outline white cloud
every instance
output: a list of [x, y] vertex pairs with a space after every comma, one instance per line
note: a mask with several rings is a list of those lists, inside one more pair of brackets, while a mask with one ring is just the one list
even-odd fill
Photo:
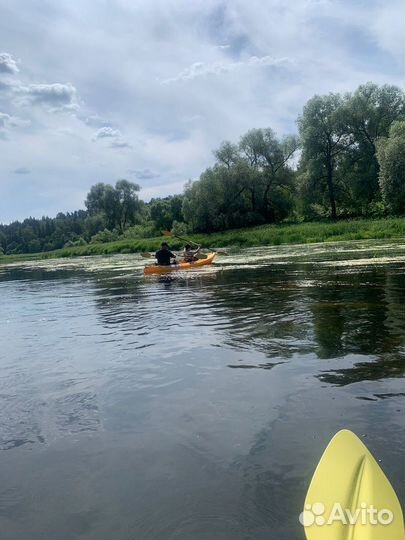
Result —
[[274, 58], [268, 55], [259, 57], [253, 55], [244, 61], [230, 62], [215, 62], [211, 64], [205, 64], [202, 62], [195, 62], [190, 66], [181, 71], [179, 74], [171, 78], [166, 79], [161, 83], [166, 84], [174, 83], [180, 81], [188, 81], [199, 77], [203, 77], [209, 75], [219, 75], [233, 71], [248, 66], [278, 66], [287, 65], [291, 61], [287, 58]]
[[19, 167], [13, 170], [14, 174], [22, 175], [29, 174], [31, 172], [30, 169], [29, 169], [25, 167]]
[[77, 110], [78, 108], [76, 88], [70, 83], [63, 84], [61, 83], [53, 83], [51, 84], [30, 84], [26, 87], [22, 86], [19, 90], [23, 95], [23, 99], [29, 103], [47, 106], [51, 112], [63, 110]]
[[112, 141], [110, 146], [113, 148], [119, 149], [128, 148], [132, 148], [131, 144], [128, 142], [122, 139], [116, 139]]
[[12, 56], [8, 53], [2, 52], [0, 54], [0, 73], [13, 74], [18, 73], [19, 69], [16, 62]]
[[82, 118], [85, 124], [91, 127], [99, 127], [97, 128], [106, 127], [110, 127], [109, 122], [105, 120], [99, 116], [95, 114], [91, 115], [89, 115]]
[[131, 144], [122, 137], [121, 131], [110, 126], [104, 126], [97, 131], [93, 137], [92, 141], [107, 139], [112, 139], [110, 144], [110, 148], [120, 149], [131, 148]]
[[8, 139], [8, 134], [11, 129], [20, 127], [24, 128], [29, 125], [29, 120], [24, 120], [20, 118], [11, 115], [7, 113], [0, 112], [0, 138], [4, 140]]
[[94, 136], [94, 139], [113, 138], [122, 136], [120, 131], [109, 126], [104, 126], [98, 130]]

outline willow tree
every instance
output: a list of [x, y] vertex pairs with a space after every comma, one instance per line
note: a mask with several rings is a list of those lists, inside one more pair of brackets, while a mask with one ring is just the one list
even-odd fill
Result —
[[377, 139], [377, 154], [380, 166], [379, 177], [379, 181], [384, 201], [393, 213], [401, 214], [405, 214], [405, 121], [397, 121], [392, 124], [388, 137]]
[[287, 136], [280, 140], [271, 128], [266, 129], [253, 129], [246, 133], [241, 139], [239, 146], [242, 155], [249, 165], [253, 172], [252, 176], [253, 181], [250, 187], [252, 202], [255, 210], [259, 211], [267, 222], [274, 222], [277, 204], [283, 197], [283, 190], [289, 191], [291, 187], [292, 171], [289, 164], [299, 145], [297, 136]]
[[379, 166], [377, 158], [377, 140], [382, 137], [388, 137], [391, 125], [398, 120], [405, 120], [405, 103], [403, 90], [396, 86], [388, 85], [379, 86], [373, 83], [368, 83], [360, 86], [353, 94], [348, 94], [342, 111], [342, 115], [347, 131], [351, 133], [355, 144], [347, 155], [345, 166], [347, 173], [347, 182], [353, 194], [353, 201], [359, 205], [366, 205], [379, 197]]
[[301, 115], [298, 120], [299, 131], [302, 146], [301, 167], [306, 170], [312, 184], [318, 192], [313, 195], [324, 195], [326, 189], [332, 219], [336, 219], [337, 215], [336, 189], [337, 165], [339, 157], [351, 147], [354, 143], [352, 135], [348, 130], [342, 115], [344, 101], [340, 94], [331, 94], [323, 96], [315, 96], [307, 102]]
[[85, 201], [86, 207], [91, 218], [101, 218], [105, 220], [106, 225], [109, 230], [116, 228], [122, 232], [128, 226], [137, 222], [140, 216], [142, 203], [139, 201], [138, 194], [140, 187], [136, 184], [123, 179], [116, 182], [115, 187], [109, 184], [99, 183], [92, 186]]

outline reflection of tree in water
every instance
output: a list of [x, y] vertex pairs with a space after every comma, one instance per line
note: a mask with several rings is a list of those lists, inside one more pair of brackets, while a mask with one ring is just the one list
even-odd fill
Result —
[[322, 381], [338, 384], [400, 375], [403, 371], [403, 363], [398, 356], [404, 344], [405, 313], [402, 307], [405, 297], [401, 274], [392, 266], [354, 272], [332, 270], [326, 267], [289, 264], [257, 269], [246, 269], [191, 276], [161, 276], [153, 280], [133, 279], [133, 277], [104, 276], [95, 282], [96, 302], [104, 323], [139, 333], [139, 343], [143, 327], [186, 324], [188, 328], [199, 325], [203, 320], [216, 331], [223, 332], [223, 345], [244, 350], [256, 350], [266, 355], [271, 361], [252, 363], [237, 359], [229, 365], [233, 368], [257, 368], [269, 370], [278, 362], [298, 354], [316, 353], [320, 359], [338, 358], [353, 354], [377, 357], [376, 361], [363, 361], [351, 367], [319, 375]]
[[356, 362], [353, 367], [324, 372], [319, 375], [320, 380], [333, 384], [344, 385], [365, 380], [378, 380], [389, 377], [401, 377], [405, 374], [404, 349], [405, 338], [404, 333], [405, 313], [403, 309], [405, 294], [402, 275], [394, 269], [380, 268], [371, 271], [337, 276], [332, 284], [324, 289], [314, 289], [311, 294], [315, 302], [311, 305], [314, 321], [314, 329], [320, 358], [333, 358], [350, 354], [358, 354], [376, 356], [376, 361]]
[[[223, 329], [226, 335], [224, 343], [232, 347], [237, 347], [242, 350], [254, 348], [272, 359], [284, 359], [291, 358], [293, 354], [309, 352], [309, 338], [311, 327], [308, 306], [305, 300], [306, 290], [299, 287], [300, 275], [299, 266], [291, 264], [285, 267], [280, 265], [272, 267], [236, 270], [225, 272], [219, 276], [217, 286], [209, 291], [218, 312], [227, 318], [228, 324]], [[266, 362], [252, 366], [269, 369], [274, 365]]]
[[109, 327], [113, 327], [118, 331], [132, 329], [136, 333], [147, 327], [158, 327], [163, 324], [168, 327], [178, 324], [180, 315], [186, 316], [192, 319], [194, 314], [193, 309], [193, 300], [188, 297], [190, 290], [198, 288], [199, 302], [203, 302], [209, 291], [204, 286], [216, 279], [215, 275], [189, 276], [189, 280], [183, 275], [168, 274], [146, 278], [135, 276], [122, 276], [104, 275], [94, 283], [95, 301], [104, 324]]
[[140, 282], [135, 280], [131, 277], [120, 276], [116, 277], [109, 275], [105, 275], [96, 280], [92, 284], [94, 288], [96, 304], [98, 308], [100, 308], [103, 319], [107, 322], [121, 322], [110, 318], [114, 317], [120, 313], [123, 314], [130, 315], [127, 310], [131, 305], [135, 307], [143, 299], [145, 295], [140, 286]]
[[[399, 294], [405, 292], [401, 288], [400, 275], [388, 275], [384, 269], [368, 274], [349, 274], [335, 277], [333, 282], [324, 287], [311, 289], [311, 296], [314, 301], [310, 307], [313, 314], [315, 336], [318, 344], [318, 353], [321, 358], [331, 358], [349, 353], [372, 354], [388, 352], [403, 342], [403, 332], [398, 332], [398, 325], [404, 321], [404, 315]], [[397, 291], [398, 296], [393, 295], [393, 291]]]
[[312, 286], [302, 286], [303, 268], [298, 265], [290, 265], [284, 268], [279, 266], [261, 269], [226, 272], [211, 294], [215, 295], [219, 308], [228, 318], [230, 323], [227, 331], [231, 338], [230, 344], [236, 343], [242, 347], [252, 345], [270, 356], [290, 357], [295, 352], [303, 353], [315, 350], [320, 358], [336, 358], [350, 353], [375, 354], [396, 350], [404, 341], [403, 331], [404, 313], [400, 306], [405, 294], [400, 274], [385, 268], [354, 273], [337, 273], [324, 267], [305, 269], [305, 277], [313, 280]]
[[[402, 378], [405, 374], [405, 357], [399, 355], [389, 356], [386, 358], [380, 358], [373, 362], [363, 362], [355, 363], [353, 367], [322, 372], [317, 376], [321, 381], [336, 385], [343, 386], [358, 382], [367, 381], [377, 381], [386, 378]], [[393, 394], [391, 397], [397, 395]]]

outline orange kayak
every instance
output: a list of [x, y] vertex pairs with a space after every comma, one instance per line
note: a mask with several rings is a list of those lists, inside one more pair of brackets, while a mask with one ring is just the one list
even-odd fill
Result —
[[217, 253], [214, 252], [207, 255], [207, 258], [198, 260], [194, 262], [181, 262], [165, 266], [155, 264], [151, 265], [144, 266], [144, 274], [159, 274], [179, 270], [183, 270], [201, 267], [212, 263]]

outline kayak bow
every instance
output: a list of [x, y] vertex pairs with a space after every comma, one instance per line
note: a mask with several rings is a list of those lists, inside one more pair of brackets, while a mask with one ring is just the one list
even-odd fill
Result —
[[144, 266], [144, 274], [160, 274], [180, 270], [185, 270], [199, 267], [212, 264], [217, 253], [213, 252], [213, 253], [208, 254], [206, 258], [202, 259], [192, 262], [181, 262], [165, 266], [156, 264]]
[[299, 520], [304, 526], [307, 540], [403, 540], [405, 535], [402, 510], [397, 496], [389, 481], [372, 455], [360, 439], [350, 430], [342, 430], [335, 435], [326, 449], [317, 467], [308, 490], [303, 511]]

